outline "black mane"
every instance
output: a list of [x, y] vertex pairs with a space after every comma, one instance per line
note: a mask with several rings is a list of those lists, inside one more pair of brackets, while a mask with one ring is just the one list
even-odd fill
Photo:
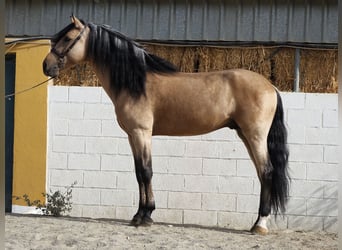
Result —
[[172, 73], [177, 72], [176, 67], [169, 62], [159, 57], [148, 53], [142, 46], [131, 39], [105, 25], [101, 25], [101, 26], [90, 23], [88, 25], [90, 29], [87, 52], [87, 57], [95, 64], [103, 69], [110, 69], [110, 76], [111, 86], [117, 96], [122, 90], [126, 90], [134, 97], [139, 97], [145, 93], [146, 72], [165, 73]]

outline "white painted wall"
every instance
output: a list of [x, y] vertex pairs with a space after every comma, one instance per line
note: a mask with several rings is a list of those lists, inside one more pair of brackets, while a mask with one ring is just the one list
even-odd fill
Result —
[[[88, 87], [70, 87], [50, 86], [49, 91], [48, 138], [48, 189], [62, 189], [75, 181], [78, 183], [73, 190], [73, 216], [101, 218], [131, 219], [138, 207], [138, 188], [134, 172], [133, 159], [127, 138], [117, 124], [113, 106], [102, 88]], [[196, 224], [249, 230], [257, 216], [260, 186], [252, 163], [243, 144], [233, 130], [223, 129], [207, 135], [192, 137], [154, 137], [152, 146], [154, 175], [153, 184], [157, 208], [153, 214], [153, 219], [158, 222], [185, 224]], [[338, 164], [337, 137], [338, 133], [337, 105], [338, 99], [336, 94], [282, 93], [285, 115], [289, 130], [290, 170], [292, 181], [290, 198], [286, 215], [271, 221], [271, 229], [282, 229], [328, 231], [337, 232], [337, 196]]]

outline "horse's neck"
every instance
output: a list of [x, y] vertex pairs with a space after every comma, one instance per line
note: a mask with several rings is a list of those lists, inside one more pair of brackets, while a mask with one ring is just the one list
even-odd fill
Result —
[[110, 70], [101, 68], [98, 66], [93, 64], [93, 68], [95, 72], [96, 75], [101, 83], [101, 84], [103, 88], [114, 104], [115, 104], [115, 93], [113, 92], [113, 88], [111, 88], [110, 77], [109, 71]]

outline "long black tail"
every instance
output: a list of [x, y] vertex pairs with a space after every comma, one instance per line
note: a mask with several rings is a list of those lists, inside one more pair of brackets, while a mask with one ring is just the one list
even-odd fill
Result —
[[271, 202], [271, 207], [276, 215], [279, 211], [284, 215], [288, 195], [289, 193], [289, 184], [288, 163], [289, 151], [287, 145], [287, 130], [284, 123], [284, 115], [282, 101], [280, 96], [277, 91], [277, 106], [276, 110], [270, 130], [268, 135], [267, 142], [268, 149], [272, 172]]

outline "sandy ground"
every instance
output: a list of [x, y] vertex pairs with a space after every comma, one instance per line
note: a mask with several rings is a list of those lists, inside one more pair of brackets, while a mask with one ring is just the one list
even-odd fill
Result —
[[267, 236], [252, 235], [247, 231], [214, 228], [192, 227], [188, 227], [173, 225], [155, 224], [151, 227], [143, 227], [137, 228], [129, 226], [128, 222], [109, 220], [82, 219], [78, 218], [64, 217], [57, 218], [44, 216], [34, 216], [12, 215], [7, 214], [5, 218], [5, 222], [6, 240], [5, 245], [6, 249], [78, 249], [197, 249], [314, 249], [337, 249], [337, 234], [324, 233], [285, 231], [273, 231]]

